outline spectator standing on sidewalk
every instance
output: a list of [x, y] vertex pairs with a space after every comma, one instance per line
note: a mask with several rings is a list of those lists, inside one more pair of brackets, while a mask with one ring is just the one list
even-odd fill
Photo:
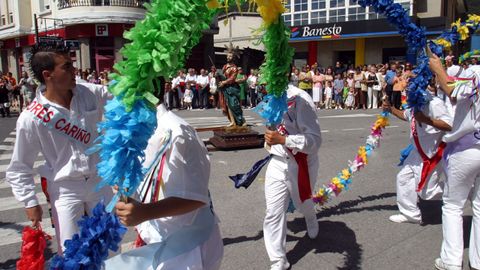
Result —
[[311, 96], [312, 94], [312, 78], [310, 70], [310, 67], [307, 65], [305, 65], [302, 70], [302, 71], [299, 75], [299, 88], [305, 91]]
[[198, 108], [198, 92], [196, 88], [197, 86], [197, 77], [195, 73], [195, 69], [191, 68], [189, 68], [186, 77], [185, 76], [186, 87], [191, 90], [193, 94], [193, 98], [191, 102], [191, 107], [194, 109]]
[[236, 81], [238, 84], [240, 88], [240, 101], [242, 108], [245, 108], [246, 106], [246, 82], [247, 78], [244, 73], [242, 67], [238, 67], [238, 71], [236, 79]]
[[35, 96], [35, 91], [37, 86], [34, 81], [33, 78], [29, 77], [27, 72], [25, 71], [23, 72], [22, 73], [22, 77], [19, 82], [19, 86], [21, 87], [20, 92], [21, 95], [23, 95], [24, 99], [25, 106], [28, 107], [30, 103], [34, 100]]
[[9, 87], [9, 83], [7, 79], [5, 78], [0, 78], [0, 113], [3, 117], [8, 116], [6, 117], [10, 117], [10, 112]]
[[[249, 100], [249, 104], [250, 108], [254, 108], [256, 106], [257, 92], [257, 82], [258, 78], [257, 76], [257, 72], [255, 69], [251, 69], [250, 74], [247, 79], [247, 84], [249, 89], [248, 92]], [[298, 84], [298, 76], [297, 78], [297, 86]]]
[[198, 88], [199, 100], [198, 105], [200, 109], [207, 109], [208, 107], [208, 102], [209, 78], [207, 74], [205, 69], [201, 69], [199, 74], [201, 75], [197, 76], [197, 84]]
[[343, 94], [344, 82], [342, 78], [341, 79], [341, 74], [336, 74], [333, 86], [334, 90], [334, 97], [336, 109], [342, 109], [343, 105]]

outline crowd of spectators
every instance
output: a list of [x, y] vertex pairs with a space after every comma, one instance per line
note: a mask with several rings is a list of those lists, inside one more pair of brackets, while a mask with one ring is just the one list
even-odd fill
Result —
[[[385, 98], [395, 107], [401, 109], [402, 101], [405, 97], [409, 79], [414, 76], [412, 72], [415, 67], [409, 63], [400, 63], [372, 64], [355, 67], [343, 65], [337, 61], [334, 67], [320, 68], [316, 63], [311, 66], [305, 64], [301, 69], [293, 66], [290, 78], [290, 83], [306, 91], [312, 98], [318, 109], [358, 109], [376, 109], [381, 107]], [[224, 80], [222, 71], [213, 66], [209, 70], [201, 68], [198, 72], [193, 68], [178, 71], [177, 76], [169, 79], [165, 85], [165, 105], [170, 109], [202, 110], [213, 108], [220, 108], [219, 81]], [[21, 111], [32, 102], [35, 97], [36, 82], [24, 71], [18, 82], [9, 71], [5, 75], [0, 70], [0, 116], [5, 117], [10, 117], [12, 108]], [[265, 84], [261, 83], [261, 75], [257, 69], [252, 69], [247, 73], [239, 66], [236, 81], [240, 90], [240, 101], [243, 108], [254, 108], [262, 99], [266, 92]], [[75, 72], [77, 83], [90, 83], [108, 85], [109, 81], [109, 70], [99, 72], [88, 69], [84, 70], [78, 69]], [[462, 63], [463, 68], [478, 64], [478, 59], [474, 58]], [[447, 67], [453, 65], [455, 59], [453, 55], [448, 55], [445, 59]]]
[[[191, 110], [198, 109], [200, 110], [214, 108], [220, 109], [219, 94], [220, 90], [218, 86], [219, 82], [224, 79], [222, 72], [216, 69], [213, 65], [208, 72], [207, 69], [200, 69], [198, 73], [194, 68], [189, 68], [186, 72], [183, 70], [178, 71], [177, 76], [171, 79], [166, 83], [164, 100], [168, 109], [184, 109]], [[259, 83], [259, 75], [257, 69], [251, 69], [247, 75], [241, 67], [238, 67], [238, 73], [236, 79], [237, 84], [240, 89], [240, 101], [243, 108], [254, 108], [266, 93], [265, 86]]]
[[401, 108], [401, 98], [405, 95], [408, 82], [412, 75], [413, 66], [409, 63], [375, 64], [359, 66], [355, 68], [352, 66], [346, 67], [339, 62], [333, 67], [322, 68], [315, 64], [311, 66], [306, 65], [299, 69], [294, 67], [290, 78], [292, 84], [304, 90], [311, 95], [318, 109], [375, 109], [380, 108], [384, 96], [387, 96], [392, 104], [397, 108]]

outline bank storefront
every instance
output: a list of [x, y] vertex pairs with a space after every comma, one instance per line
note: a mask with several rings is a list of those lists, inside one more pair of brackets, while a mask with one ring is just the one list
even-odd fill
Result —
[[[333, 66], [337, 60], [347, 64], [352, 64], [356, 66], [366, 64], [393, 62], [397, 61], [404, 62], [415, 62], [416, 56], [414, 52], [409, 52], [402, 38], [396, 29], [390, 25], [386, 19], [378, 19], [376, 20], [366, 20], [360, 21], [305, 25], [291, 27], [291, 35], [290, 44], [295, 50], [294, 62], [297, 67], [300, 67], [307, 63], [311, 65], [316, 62], [322, 67]], [[439, 35], [446, 27], [446, 18], [442, 17], [424, 19], [414, 18], [411, 19], [425, 28], [428, 38], [432, 39]]]

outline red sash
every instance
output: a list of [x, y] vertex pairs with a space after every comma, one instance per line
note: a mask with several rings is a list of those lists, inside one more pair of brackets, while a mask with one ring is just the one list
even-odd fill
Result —
[[310, 199], [312, 195], [309, 172], [308, 163], [308, 159], [307, 161], [308, 156], [307, 154], [300, 152], [294, 155], [294, 156], [298, 166], [298, 187], [300, 199], [302, 203], [306, 200]]
[[439, 144], [437, 152], [430, 158], [426, 155], [421, 147], [419, 140], [418, 135], [416, 128], [415, 118], [412, 118], [411, 124], [411, 128], [413, 137], [417, 150], [421, 157], [423, 162], [422, 166], [421, 179], [415, 192], [420, 192], [425, 186], [428, 180], [428, 178], [442, 158], [444, 150], [446, 146], [446, 143], [442, 142]]

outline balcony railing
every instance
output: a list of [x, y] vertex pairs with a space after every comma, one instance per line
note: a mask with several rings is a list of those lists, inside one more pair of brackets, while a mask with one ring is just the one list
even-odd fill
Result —
[[126, 7], [130, 7], [143, 8], [143, 4], [148, 2], [149, 4], [150, 0], [58, 0], [58, 9], [63, 9], [73, 7], [96, 6], [109, 6]]

